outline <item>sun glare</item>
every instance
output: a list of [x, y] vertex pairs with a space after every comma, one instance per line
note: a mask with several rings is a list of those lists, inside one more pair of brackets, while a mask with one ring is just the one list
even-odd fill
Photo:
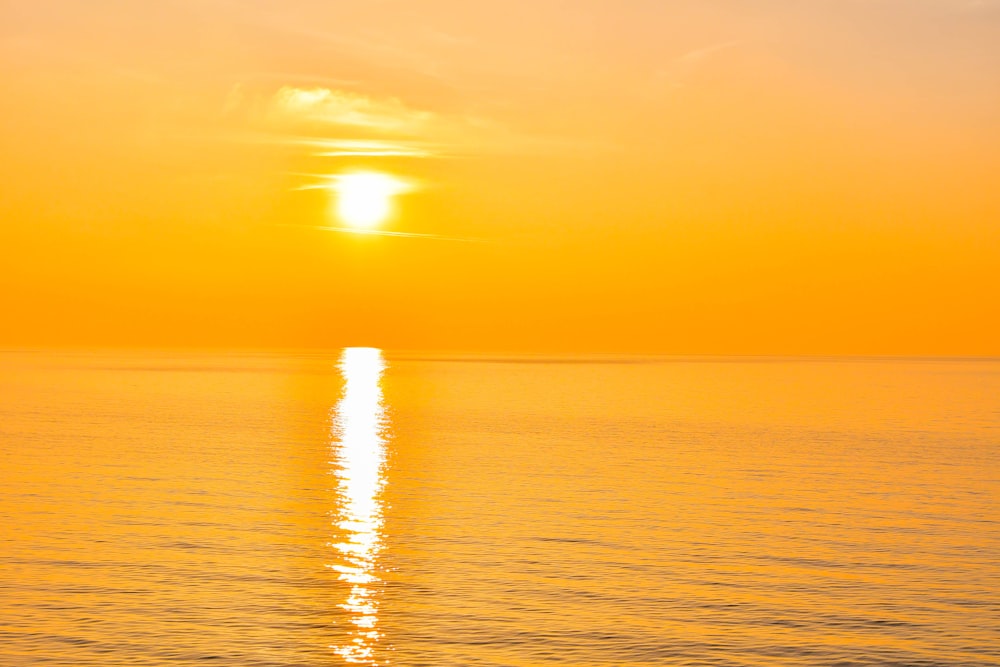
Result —
[[393, 176], [376, 172], [357, 172], [335, 176], [336, 208], [337, 215], [346, 225], [359, 229], [368, 229], [374, 227], [387, 219], [392, 211], [393, 197], [409, 189], [407, 183]]

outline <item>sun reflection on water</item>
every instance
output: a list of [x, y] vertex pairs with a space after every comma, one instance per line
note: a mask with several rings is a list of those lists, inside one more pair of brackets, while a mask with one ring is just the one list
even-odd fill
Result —
[[387, 424], [380, 383], [385, 364], [380, 350], [373, 348], [344, 348], [338, 367], [344, 379], [344, 391], [333, 416], [333, 464], [338, 483], [339, 509], [338, 524], [344, 535], [342, 541], [333, 545], [340, 553], [339, 562], [329, 566], [339, 573], [339, 579], [351, 585], [350, 595], [340, 606], [347, 612], [354, 627], [349, 640], [333, 648], [346, 662], [376, 665], [374, 653], [379, 636], [377, 626], [378, 602], [375, 596], [375, 586], [379, 581], [376, 569], [376, 558], [381, 546], [382, 508], [380, 493], [384, 484], [385, 438]]

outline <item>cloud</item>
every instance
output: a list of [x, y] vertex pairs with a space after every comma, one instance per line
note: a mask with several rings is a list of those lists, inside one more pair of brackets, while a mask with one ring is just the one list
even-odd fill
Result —
[[397, 98], [376, 99], [356, 92], [336, 90], [321, 87], [305, 88], [286, 86], [278, 90], [271, 100], [269, 112], [280, 119], [297, 123], [310, 123], [361, 128], [388, 134], [419, 135], [438, 119], [433, 112], [409, 108]]
[[[284, 86], [266, 96], [264, 101], [249, 102], [253, 109], [250, 125], [259, 132], [253, 139], [259, 142], [301, 147], [317, 157], [393, 157], [416, 158], [447, 157], [458, 148], [473, 143], [466, 131], [477, 123], [466, 117], [442, 114], [409, 106], [396, 97], [376, 97], [353, 91], [318, 86], [312, 87]], [[247, 104], [240, 94], [239, 105]]]
[[359, 140], [353, 139], [318, 139], [310, 142], [317, 150], [316, 155], [320, 157], [349, 157], [356, 156], [379, 157], [407, 157], [422, 158], [438, 156], [442, 153], [442, 148], [425, 142], [410, 141]]
[[677, 59], [676, 63], [689, 66], [694, 65], [704, 60], [710, 56], [720, 51], [739, 45], [741, 43], [738, 39], [715, 44], [690, 51]]
[[315, 156], [332, 158], [353, 157], [451, 158], [485, 154], [530, 154], [590, 152], [609, 148], [573, 138], [540, 136], [517, 132], [490, 119], [474, 115], [452, 114], [414, 107], [395, 97], [378, 97], [354, 91], [318, 86], [309, 87], [285, 85], [272, 92], [249, 93], [241, 86], [235, 86], [225, 105], [224, 115], [244, 115], [252, 132], [239, 138], [251, 142], [301, 147]]
[[720, 52], [742, 45], [742, 40], [731, 40], [713, 44], [692, 50], [671, 61], [668, 65], [656, 71], [651, 79], [651, 86], [654, 91], [674, 90], [683, 86], [704, 63]]

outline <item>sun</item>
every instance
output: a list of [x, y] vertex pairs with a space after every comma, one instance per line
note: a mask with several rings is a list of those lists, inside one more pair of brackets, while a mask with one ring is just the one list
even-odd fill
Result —
[[371, 229], [387, 219], [392, 212], [394, 196], [407, 191], [409, 187], [406, 182], [388, 174], [376, 172], [353, 172], [335, 176], [333, 188], [336, 194], [336, 214], [346, 225], [360, 230]]

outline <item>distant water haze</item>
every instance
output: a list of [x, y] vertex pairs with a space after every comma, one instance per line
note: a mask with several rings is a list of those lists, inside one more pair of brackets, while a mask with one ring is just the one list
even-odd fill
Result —
[[0, 518], [0, 664], [9, 665], [454, 665], [789, 665], [996, 665], [1000, 662], [997, 583], [1000, 579], [1000, 363], [993, 360], [887, 360], [628, 358], [612, 364], [573, 358], [447, 357], [351, 348], [313, 354], [80, 353], [0, 352]]

